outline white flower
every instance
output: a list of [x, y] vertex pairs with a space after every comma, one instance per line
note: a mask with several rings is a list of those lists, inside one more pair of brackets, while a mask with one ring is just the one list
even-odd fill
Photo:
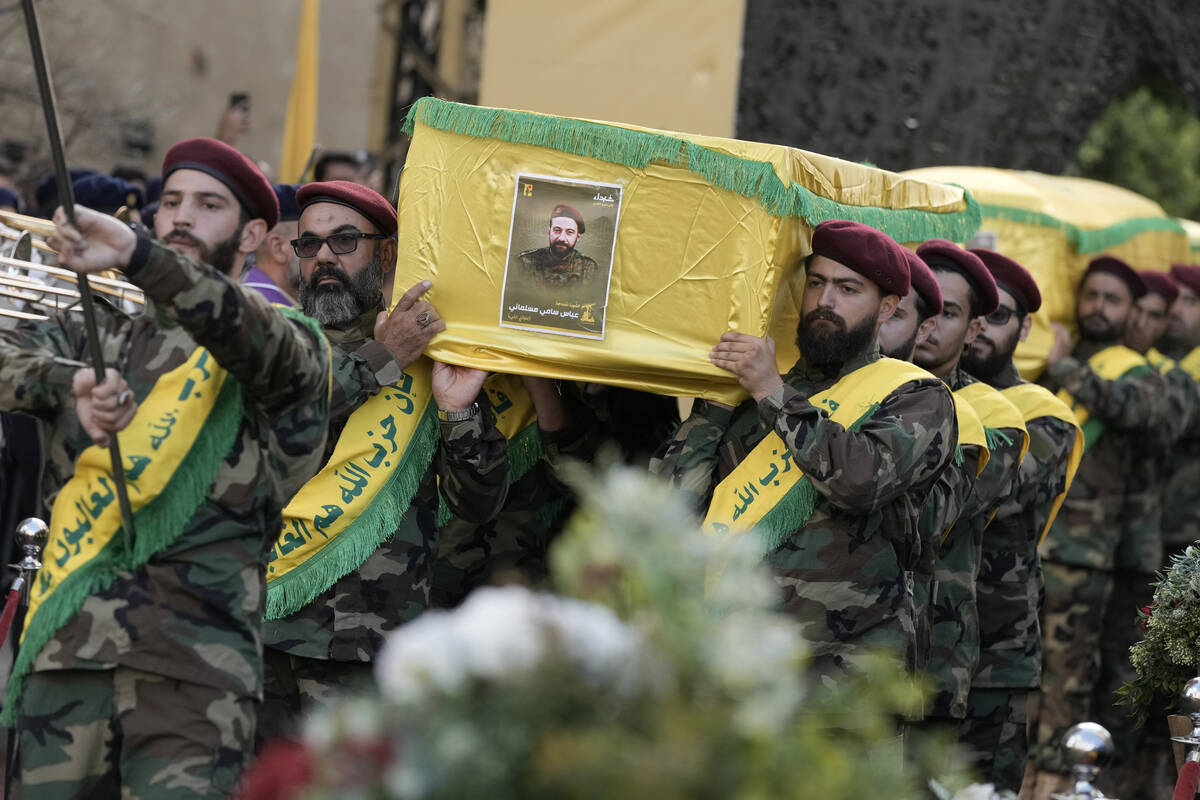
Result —
[[384, 695], [399, 702], [416, 702], [427, 696], [428, 689], [451, 694], [457, 691], [469, 680], [500, 680], [532, 672], [553, 652], [560, 651], [587, 675], [620, 688], [633, 688], [641, 683], [640, 666], [646, 661], [642, 637], [605, 607], [546, 594], [537, 594], [516, 586], [477, 590], [454, 612], [430, 612], [391, 634], [376, 663], [376, 677]]

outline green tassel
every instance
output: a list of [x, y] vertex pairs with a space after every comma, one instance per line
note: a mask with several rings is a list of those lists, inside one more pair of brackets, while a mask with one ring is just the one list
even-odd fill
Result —
[[984, 218], [991, 217], [1024, 224], [1049, 228], [1063, 233], [1076, 251], [1081, 254], [1090, 254], [1102, 252], [1142, 234], [1152, 232], [1171, 232], [1186, 237], [1186, 231], [1177, 219], [1166, 217], [1155, 217], [1128, 219], [1104, 228], [1093, 230], [1082, 229], [1045, 213], [1019, 208], [984, 203], [980, 206]]
[[[764, 556], [778, 547], [793, 533], [807, 523], [815, 508], [819, 493], [806, 475], [788, 490], [783, 498], [765, 514], [755, 527]], [[857, 431], [867, 422], [880, 407], [880, 403], [872, 403], [858, 419], [847, 428], [848, 431]]]
[[920, 242], [934, 237], [966, 242], [978, 229], [982, 211], [970, 193], [964, 189], [964, 209], [945, 213], [915, 209], [899, 209], [843, 204], [816, 194], [797, 183], [783, 184], [769, 162], [741, 158], [663, 133], [633, 130], [612, 125], [532, 113], [459, 104], [426, 96], [411, 107], [403, 128], [411, 137], [416, 123], [459, 135], [543, 147], [642, 170], [652, 163], [663, 163], [694, 172], [713, 186], [756, 200], [772, 216], [800, 218], [812, 226], [831, 219], [850, 219], [875, 227], [901, 242]]
[[[529, 472], [541, 460], [544, 450], [539, 427], [535, 421], [516, 433], [508, 442], [507, 453], [509, 464], [510, 483], [515, 484]], [[443, 495], [439, 492], [439, 504], [436, 524], [440, 528], [453, 519], [454, 515]]]
[[1095, 417], [1091, 417], [1080, 427], [1084, 437], [1084, 452], [1086, 453], [1091, 447], [1100, 437], [1106, 429], [1105, 423], [1101, 420]]
[[993, 451], [1002, 446], [1007, 446], [1012, 444], [1013, 440], [999, 429], [985, 426], [984, 430], [986, 443], [989, 451]]
[[416, 428], [401, 457], [401, 463], [365, 509], [336, 537], [316, 554], [280, 577], [268, 581], [265, 620], [277, 619], [294, 613], [310, 603], [338, 580], [357, 568], [388, 539], [397, 533], [397, 519], [404, 526], [417, 526], [416, 514], [409, 514], [409, 508], [436, 451], [439, 434], [434, 403], [430, 401], [423, 412]]
[[137, 533], [132, 554], [121, 552], [119, 536], [114, 536], [96, 557], [70, 575], [44, 600], [33, 619], [27, 621], [23, 640], [8, 681], [0, 723], [10, 727], [16, 724], [24, 682], [35, 659], [45, 645], [79, 611], [87, 597], [110, 587], [119, 572], [137, 569], [155, 554], [176, 542], [204, 499], [225, 457], [231, 450], [241, 427], [243, 412], [243, 397], [240, 384], [228, 375], [202, 430], [160, 494], [134, 514], [133, 521]]
[[964, 453], [962, 445], [956, 445], [953, 457], [955, 466], [961, 466], [964, 459]]

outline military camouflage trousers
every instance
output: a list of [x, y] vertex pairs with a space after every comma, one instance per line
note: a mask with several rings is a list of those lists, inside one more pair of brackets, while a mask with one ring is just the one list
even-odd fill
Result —
[[264, 697], [259, 716], [257, 750], [275, 738], [294, 738], [299, 735], [303, 717], [315, 709], [327, 705], [338, 697], [368, 689], [373, 679], [373, 664], [368, 662], [347, 662], [294, 656], [269, 647], [264, 650]]
[[1028, 721], [1028, 701], [1032, 690], [1023, 688], [984, 688], [972, 687], [968, 697], [966, 717], [962, 721], [961, 742], [968, 750], [974, 768], [984, 783], [993, 783], [997, 791], [1008, 789], [1015, 793], [1019, 791], [1024, 776], [1028, 753], [1027, 725]]
[[20, 796], [38, 800], [62, 798], [122, 798], [128, 800], [155, 798], [229, 798], [253, 745], [256, 711], [255, 699], [118, 665], [115, 669], [49, 671], [31, 674], [26, 682], [19, 722]]
[[1093, 720], [1106, 725], [1113, 734], [1119, 760], [1130, 752], [1137, 736], [1124, 708], [1116, 706], [1115, 690], [1131, 677], [1128, 647], [1142, 636], [1136, 613], [1152, 596], [1149, 583], [1153, 576], [1135, 572], [1113, 572], [1046, 562], [1044, 566], [1045, 584], [1045, 604], [1043, 612], [1044, 650], [1043, 677], [1036, 718], [1031, 726], [1033, 757], [1043, 769], [1066, 770], [1059, 757], [1059, 744], [1066, 729], [1080, 721]]

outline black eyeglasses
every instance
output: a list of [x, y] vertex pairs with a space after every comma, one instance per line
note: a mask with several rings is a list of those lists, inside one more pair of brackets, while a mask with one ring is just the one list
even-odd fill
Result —
[[360, 239], [384, 239], [389, 237], [383, 234], [373, 234], [357, 232], [351, 233], [336, 233], [326, 237], [304, 236], [290, 241], [296, 254], [300, 258], [312, 258], [317, 255], [323, 244], [327, 243], [332, 253], [339, 255], [352, 253], [356, 250]]
[[1018, 313], [1015, 309], [1001, 305], [993, 312], [985, 316], [986, 321], [990, 324], [998, 326], [1002, 326], [1008, 323], [1011, 318]]

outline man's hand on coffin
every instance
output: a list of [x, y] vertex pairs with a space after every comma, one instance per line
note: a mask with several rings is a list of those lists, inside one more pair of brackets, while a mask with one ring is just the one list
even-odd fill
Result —
[[466, 367], [434, 361], [432, 373], [432, 383], [435, 402], [441, 411], [461, 411], [470, 408], [476, 401], [489, 372]]
[[391, 312], [382, 312], [377, 316], [374, 332], [376, 340], [384, 344], [395, 356], [403, 368], [407, 368], [420, 357], [434, 336], [445, 329], [445, 323], [430, 303], [420, 299], [431, 287], [431, 282], [424, 279], [403, 294]]
[[743, 387], [758, 401], [770, 394], [782, 384], [776, 362], [774, 341], [770, 336], [762, 338], [736, 332], [725, 332], [708, 356], [715, 366], [733, 373]]

